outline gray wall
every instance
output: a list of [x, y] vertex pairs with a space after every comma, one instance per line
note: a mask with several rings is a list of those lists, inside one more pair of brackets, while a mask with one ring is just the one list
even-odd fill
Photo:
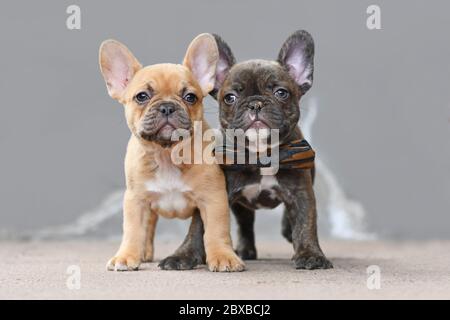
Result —
[[[366, 228], [381, 237], [410, 238], [450, 238], [450, 89], [450, 43], [448, 39], [450, 4], [446, 1], [256, 1], [55, 1], [19, 1], [2, 1], [0, 13], [0, 85], [2, 112], [0, 119], [0, 229], [4, 235], [14, 236], [33, 233], [48, 227], [69, 224], [83, 213], [96, 207], [107, 196], [124, 185], [123, 160], [128, 134], [121, 106], [109, 98], [97, 66], [97, 51], [101, 40], [115, 38], [126, 43], [143, 64], [180, 61], [189, 42], [196, 35], [203, 32], [218, 32], [230, 44], [239, 60], [254, 58], [274, 58], [285, 38], [299, 27], [311, 31], [316, 41], [316, 61], [315, 84], [302, 105], [306, 110], [313, 100], [318, 112], [311, 136], [321, 159], [333, 173], [346, 193], [364, 207]], [[366, 7], [374, 2], [382, 8], [382, 30], [369, 31], [366, 27]], [[82, 29], [73, 31], [66, 29], [66, 7], [71, 4], [80, 5], [82, 12]], [[216, 123], [215, 105], [208, 100], [207, 116], [212, 124]], [[119, 230], [120, 218], [116, 218], [109, 228]], [[261, 223], [269, 223], [271, 218], [263, 217]], [[271, 232], [270, 225], [261, 226]]]

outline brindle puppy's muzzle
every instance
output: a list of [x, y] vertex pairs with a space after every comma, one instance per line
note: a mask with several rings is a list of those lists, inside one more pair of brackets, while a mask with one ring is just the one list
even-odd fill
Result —
[[273, 129], [282, 131], [284, 123], [284, 116], [281, 105], [269, 97], [263, 96], [251, 96], [244, 99], [236, 108], [236, 109], [232, 125], [235, 128], [242, 129], [246, 131], [250, 129], [258, 131], [261, 130], [267, 130], [269, 131]]
[[252, 124], [254, 122], [262, 119], [258, 119], [260, 115], [263, 108], [268, 105], [267, 99], [266, 99], [253, 96], [245, 98], [242, 102], [235, 106], [234, 112], [234, 116], [231, 124], [231, 128], [236, 129], [240, 129], [247, 130]]

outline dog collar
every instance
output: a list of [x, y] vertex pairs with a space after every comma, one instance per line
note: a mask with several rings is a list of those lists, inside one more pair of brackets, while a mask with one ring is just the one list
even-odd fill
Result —
[[[278, 165], [279, 169], [312, 169], [314, 166], [315, 152], [310, 145], [304, 138], [280, 145], [278, 152], [279, 156], [278, 161]], [[238, 158], [238, 151], [235, 149], [227, 149], [226, 146], [220, 146], [215, 148], [214, 153], [216, 158], [221, 156], [223, 160], [223, 164], [220, 166], [225, 170], [242, 170], [252, 168], [264, 168], [271, 167], [273, 163], [263, 163], [258, 156], [257, 158], [257, 163], [253, 164], [248, 164], [249, 153], [248, 149], [245, 149], [245, 164], [240, 164], [236, 163]], [[269, 149], [268, 150], [267, 154], [271, 154], [273, 150]]]

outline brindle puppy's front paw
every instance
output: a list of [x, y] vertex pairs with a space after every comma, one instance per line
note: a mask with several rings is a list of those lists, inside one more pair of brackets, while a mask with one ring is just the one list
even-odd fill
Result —
[[138, 270], [139, 267], [141, 262], [140, 259], [132, 255], [128, 255], [124, 254], [122, 255], [118, 255], [112, 258], [108, 261], [107, 266], [106, 266], [108, 271], [133, 271]]
[[172, 255], [162, 260], [157, 266], [163, 270], [189, 270], [195, 268], [195, 267], [203, 262], [201, 258], [196, 257], [192, 255]]
[[240, 244], [235, 250], [241, 259], [246, 260], [256, 260], [257, 258], [257, 252], [255, 247], [253, 246], [247, 245], [243, 246], [245, 245], [240, 246]]
[[239, 272], [245, 270], [245, 265], [243, 261], [237, 256], [235, 252], [230, 249], [223, 249], [221, 250], [217, 250], [207, 255], [207, 264], [210, 271], [215, 272]]
[[328, 269], [333, 268], [333, 264], [322, 254], [312, 253], [306, 253], [294, 258], [294, 264], [297, 270], [298, 269], [305, 269], [309, 270], [318, 269]]

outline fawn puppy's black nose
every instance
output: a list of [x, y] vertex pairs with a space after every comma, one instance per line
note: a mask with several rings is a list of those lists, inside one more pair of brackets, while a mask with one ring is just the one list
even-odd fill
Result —
[[175, 112], [175, 106], [171, 103], [164, 103], [159, 106], [159, 110], [163, 115], [168, 116]]

